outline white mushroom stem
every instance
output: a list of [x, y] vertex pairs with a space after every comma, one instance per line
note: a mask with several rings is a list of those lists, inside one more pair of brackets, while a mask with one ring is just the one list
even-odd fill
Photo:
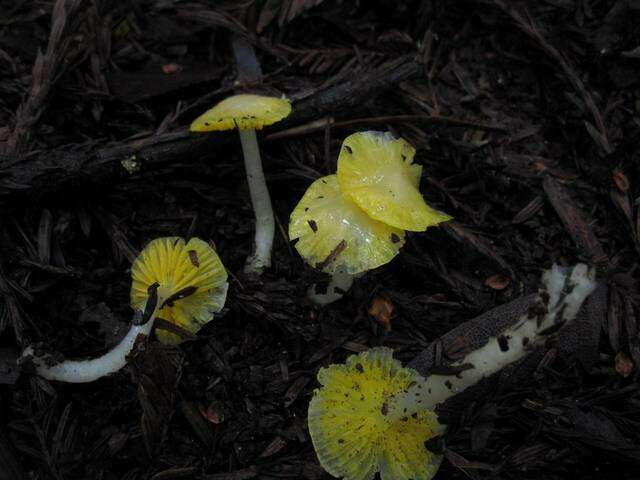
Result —
[[307, 294], [310, 301], [320, 306], [324, 306], [342, 298], [345, 292], [347, 292], [351, 287], [355, 278], [356, 278], [360, 275], [350, 275], [340, 268], [339, 267], [333, 275], [325, 293], [318, 293], [316, 284], [312, 285], [309, 289]]
[[490, 338], [485, 345], [471, 352], [462, 359], [448, 366], [452, 373], [447, 375], [433, 374], [427, 376], [423, 384], [412, 387], [405, 393], [394, 398], [389, 409], [390, 414], [399, 418], [415, 412], [425, 407], [432, 409], [442, 402], [526, 356], [531, 351], [556, 334], [560, 328], [575, 318], [582, 304], [595, 288], [594, 271], [589, 269], [583, 264], [578, 264], [567, 272], [555, 265], [552, 269], [544, 273], [542, 278], [544, 289], [540, 294], [536, 303], [532, 305], [529, 312], [521, 317], [515, 325], [503, 331], [501, 335]]
[[[133, 322], [127, 335], [112, 349], [101, 357], [85, 360], [66, 360], [58, 362], [49, 354], [37, 356], [32, 346], [27, 347], [22, 354], [22, 361], [30, 358], [38, 374], [46, 379], [71, 383], [87, 383], [116, 372], [126, 365], [127, 357], [131, 352], [139, 336], [149, 336], [153, 327], [160, 301], [158, 301], [148, 320], [143, 325], [137, 325]], [[146, 306], [140, 311], [135, 313], [134, 320], [141, 317]]]
[[245, 267], [245, 273], [261, 273], [263, 269], [271, 265], [271, 253], [275, 231], [275, 224], [271, 201], [263, 170], [255, 129], [239, 129], [239, 134], [243, 151], [245, 166], [249, 187], [251, 200], [256, 219], [254, 247], [254, 253], [247, 260]]

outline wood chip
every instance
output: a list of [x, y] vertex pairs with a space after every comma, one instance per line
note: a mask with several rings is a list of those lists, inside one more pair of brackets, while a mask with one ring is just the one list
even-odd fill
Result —
[[628, 192], [629, 186], [629, 181], [626, 175], [619, 169], [614, 169], [612, 176], [613, 180], [619, 190], [624, 193]]
[[544, 198], [541, 196], [537, 196], [532, 200], [516, 214], [512, 220], [512, 223], [516, 224], [520, 224], [530, 219], [536, 215], [544, 205]]
[[289, 388], [285, 394], [285, 401], [284, 403], [285, 407], [289, 407], [296, 400], [298, 396], [303, 390], [305, 386], [309, 383], [311, 377], [304, 377], [304, 376], [296, 379], [292, 385]]
[[207, 448], [212, 448], [215, 440], [210, 425], [192, 403], [186, 400], [179, 401], [179, 409], [197, 437]]
[[38, 230], [38, 255], [41, 262], [46, 265], [50, 263], [52, 235], [53, 227], [53, 217], [51, 213], [48, 209], [43, 209]]
[[258, 470], [256, 466], [252, 466], [247, 468], [227, 473], [221, 473], [205, 476], [203, 480], [245, 480], [254, 478], [258, 476]]
[[194, 467], [176, 467], [174, 468], [170, 468], [161, 472], [159, 472], [151, 477], [151, 480], [166, 480], [181, 479], [185, 478], [189, 479], [194, 477], [198, 469]]
[[274, 438], [260, 455], [260, 457], [264, 458], [272, 456], [276, 454], [280, 451], [286, 446], [287, 442], [281, 437], [278, 436]]
[[505, 259], [495, 250], [489, 242], [472, 232], [455, 221], [451, 221], [443, 224], [443, 228], [445, 232], [449, 233], [451, 237], [457, 241], [466, 243], [474, 248], [477, 252], [494, 261], [503, 269], [511, 273], [512, 269]]
[[544, 190], [552, 205], [556, 211], [565, 227], [575, 243], [585, 254], [589, 256], [594, 263], [601, 264], [607, 261], [607, 256], [604, 252], [603, 248], [595, 234], [592, 227], [593, 221], [588, 217], [587, 213], [578, 206], [570, 194], [567, 188], [557, 180], [547, 175], [543, 183]]

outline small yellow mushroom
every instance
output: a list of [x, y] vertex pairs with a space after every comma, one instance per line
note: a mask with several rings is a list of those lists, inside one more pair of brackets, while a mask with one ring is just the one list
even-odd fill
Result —
[[196, 132], [227, 130], [237, 128], [240, 136], [252, 204], [256, 218], [256, 225], [254, 253], [247, 261], [245, 269], [246, 273], [259, 273], [271, 264], [271, 253], [275, 229], [275, 224], [270, 197], [263, 171], [257, 139], [256, 131], [281, 120], [291, 113], [291, 104], [287, 99], [247, 94], [241, 94], [227, 98], [203, 114], [192, 122], [190, 130]]
[[285, 98], [281, 98], [249, 94], [239, 94], [225, 99], [194, 120], [190, 127], [190, 131], [201, 132], [229, 130], [233, 129], [246, 130], [253, 129], [258, 130], [284, 119], [291, 113], [291, 103]]
[[443, 428], [427, 404], [428, 395], [424, 386], [424, 379], [414, 370], [402, 367], [399, 361], [393, 359], [392, 350], [382, 347], [373, 349], [349, 357], [344, 365], [334, 365], [320, 370], [318, 377], [321, 387], [315, 391], [309, 407], [308, 424], [313, 444], [321, 466], [333, 476], [350, 480], [371, 480], [378, 471], [382, 480], [429, 480], [436, 474], [442, 458], [426, 448], [425, 442], [442, 434]]
[[[215, 251], [203, 240], [192, 238], [187, 242], [179, 237], [166, 237], [151, 241], [140, 254], [132, 266], [131, 306], [137, 311], [147, 301], [149, 285], [159, 284], [158, 297], [165, 299], [158, 312], [157, 316], [191, 333], [195, 333], [205, 324], [212, 320], [215, 313], [219, 312], [224, 305], [228, 287], [226, 270]], [[161, 342], [171, 344], [180, 343], [181, 337], [165, 330], [157, 330], [156, 334]]]
[[449, 215], [438, 211], [426, 204], [418, 188], [423, 167], [412, 163], [416, 150], [402, 138], [396, 139], [389, 133], [368, 131], [352, 134], [345, 139], [339, 154], [337, 173], [342, 192], [374, 219], [397, 228], [410, 231], [423, 231], [430, 227], [451, 219]]

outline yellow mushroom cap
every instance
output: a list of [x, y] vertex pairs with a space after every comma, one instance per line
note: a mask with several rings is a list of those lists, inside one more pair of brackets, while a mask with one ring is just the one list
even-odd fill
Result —
[[259, 129], [277, 122], [288, 116], [291, 112], [291, 105], [288, 99], [248, 94], [239, 94], [228, 98], [222, 101], [193, 121], [190, 127], [190, 131], [201, 132], [227, 130], [237, 128], [242, 130], [249, 129]]
[[438, 470], [441, 458], [425, 447], [426, 441], [439, 435], [444, 431], [434, 412], [418, 404], [413, 404], [411, 412], [393, 411], [399, 408], [403, 410], [407, 402], [397, 404], [394, 399], [410, 390], [415, 403], [424, 399], [425, 395], [413, 396], [413, 392], [420, 392], [425, 380], [415, 371], [404, 367], [392, 357], [392, 350], [383, 347], [373, 349], [349, 357], [344, 365], [335, 365], [319, 370], [318, 379], [322, 387], [316, 390], [309, 406], [308, 419], [309, 430], [318, 459], [323, 468], [332, 475], [347, 480], [371, 480], [378, 471], [382, 480], [427, 480], [432, 478]]
[[373, 218], [394, 227], [411, 231], [423, 231], [430, 227], [451, 219], [449, 215], [440, 212], [427, 205], [418, 189], [422, 167], [413, 163], [415, 149], [402, 138], [396, 139], [389, 133], [368, 131], [355, 133], [345, 139], [339, 154], [337, 173], [342, 191]]
[[372, 219], [355, 204], [341, 194], [339, 183], [336, 175], [329, 175], [315, 181], [308, 189], [290, 216], [289, 235], [291, 240], [299, 239], [295, 246], [301, 256], [311, 265], [332, 275], [339, 268], [349, 274], [354, 275], [382, 265], [390, 261], [399, 251], [404, 242], [404, 232]]
[[[193, 237], [187, 242], [179, 237], [166, 237], [153, 240], [144, 249], [132, 265], [131, 307], [139, 309], [147, 299], [148, 286], [159, 283], [158, 296], [165, 301], [174, 297], [175, 299], [168, 302], [159, 310], [158, 317], [174, 324], [194, 334], [205, 324], [213, 319], [213, 315], [221, 310], [225, 302], [228, 287], [226, 270], [218, 256], [211, 246], [202, 240]], [[179, 343], [181, 339], [177, 334], [158, 329], [156, 333], [161, 342], [171, 344]], [[183, 298], [178, 298], [181, 292], [188, 295]]]

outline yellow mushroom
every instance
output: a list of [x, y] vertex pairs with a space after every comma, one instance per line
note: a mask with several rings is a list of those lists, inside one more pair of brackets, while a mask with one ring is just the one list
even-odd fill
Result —
[[245, 130], [259, 130], [266, 126], [276, 123], [285, 118], [291, 113], [291, 103], [285, 98], [281, 98], [249, 94], [238, 94], [230, 97], [220, 102], [193, 121], [190, 127], [190, 131], [199, 132], [218, 131], [234, 129]]
[[251, 199], [256, 218], [256, 225], [254, 253], [247, 261], [245, 271], [249, 273], [258, 273], [271, 264], [271, 252], [275, 230], [275, 223], [269, 194], [264, 175], [255, 131], [279, 121], [288, 116], [291, 111], [291, 104], [287, 99], [247, 94], [241, 94], [225, 99], [193, 121], [190, 127], [190, 131], [199, 132], [238, 129], [242, 146]]
[[387, 263], [397, 254], [404, 243], [404, 232], [375, 220], [370, 217], [354, 203], [342, 195], [336, 175], [329, 175], [315, 181], [308, 189], [290, 216], [289, 235], [290, 240], [297, 240], [295, 247], [302, 257], [312, 266], [334, 276], [326, 296], [316, 296], [310, 291], [310, 298], [317, 303], [324, 304], [337, 299], [342, 295], [335, 290], [346, 291], [350, 286], [354, 276]]
[[[214, 314], [219, 312], [225, 303], [228, 285], [226, 271], [215, 251], [203, 240], [192, 238], [187, 242], [179, 237], [165, 237], [151, 241], [140, 254], [132, 266], [131, 306], [137, 311], [147, 300], [149, 286], [159, 283], [158, 296], [164, 300], [158, 311], [157, 316], [191, 333], [195, 333], [205, 324], [213, 319]], [[165, 330], [158, 329], [156, 333], [162, 343], [174, 344], [181, 342], [181, 337]]]
[[402, 138], [396, 139], [389, 133], [369, 131], [352, 134], [345, 139], [339, 154], [337, 173], [341, 190], [371, 217], [381, 222], [397, 228], [412, 231], [423, 231], [430, 227], [451, 219], [449, 215], [438, 211], [427, 205], [418, 189], [422, 167], [413, 163], [415, 149]]
[[444, 429], [427, 405], [427, 393], [424, 387], [424, 379], [414, 370], [402, 367], [399, 361], [393, 359], [391, 349], [381, 347], [350, 356], [344, 365], [334, 365], [320, 370], [318, 377], [321, 387], [315, 391], [309, 407], [308, 418], [309, 430], [318, 459], [323, 468], [333, 476], [350, 480], [371, 480], [378, 471], [382, 480], [427, 480], [433, 478], [439, 467], [442, 457], [426, 449], [425, 442], [442, 434]]

